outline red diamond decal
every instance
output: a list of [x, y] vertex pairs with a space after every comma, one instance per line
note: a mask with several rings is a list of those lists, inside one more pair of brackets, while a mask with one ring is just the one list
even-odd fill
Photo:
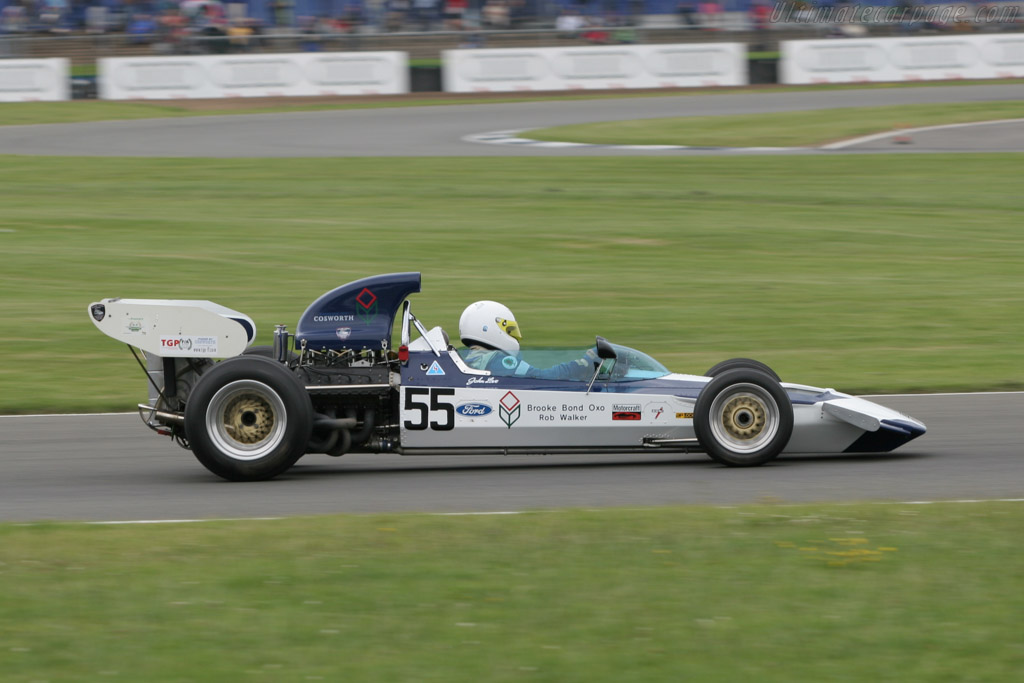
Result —
[[365, 309], [368, 309], [376, 302], [377, 298], [368, 288], [364, 288], [356, 298], [357, 302]]
[[512, 411], [520, 402], [516, 395], [509, 390], [502, 398], [499, 402], [508, 411]]

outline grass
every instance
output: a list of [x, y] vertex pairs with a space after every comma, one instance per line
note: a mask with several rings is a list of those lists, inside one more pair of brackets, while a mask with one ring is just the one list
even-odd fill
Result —
[[750, 146], [806, 147], [896, 129], [989, 120], [1024, 118], [1024, 101], [999, 101], [944, 104], [910, 105], [830, 109], [826, 111], [801, 111], [723, 116], [681, 117], [590, 123], [540, 129], [527, 132], [524, 137], [540, 140], [610, 144], [713, 146], [745, 147]]
[[364, 97], [309, 98], [297, 97], [283, 103], [278, 99], [263, 101], [259, 98], [183, 101], [114, 101], [78, 100], [62, 102], [26, 102], [0, 103], [0, 125], [20, 125], [81, 122], [166, 117], [184, 117], [232, 114], [248, 114], [419, 106], [433, 106], [570, 100], [597, 100], [628, 97], [698, 96], [712, 94], [743, 94], [769, 92], [773, 93], [807, 91], [981, 85], [1020, 84], [1022, 79], [995, 80], [860, 84], [840, 84], [797, 86], [760, 86], [729, 88], [704, 88], [607, 93], [599, 91], [531, 95], [494, 93], [483, 97], [472, 94], [421, 93], [415, 96], [404, 95]]
[[516, 312], [530, 346], [583, 346], [597, 334], [649, 352], [675, 371], [702, 372], [724, 357], [753, 356], [771, 364], [786, 379], [858, 392], [1012, 389], [1024, 387], [1024, 330], [1022, 274], [1020, 154], [996, 155], [846, 156], [774, 158], [406, 159], [155, 160], [4, 157], [0, 166], [5, 208], [0, 218], [0, 306], [7, 316], [0, 346], [0, 412], [126, 410], [145, 397], [145, 380], [126, 349], [93, 328], [86, 305], [107, 296], [208, 299], [252, 315], [266, 344], [275, 323], [294, 325], [304, 308], [324, 291], [366, 275], [403, 270], [423, 271], [424, 292], [413, 296], [414, 311], [429, 325], [440, 324], [453, 331], [463, 306], [481, 297], [502, 300]]
[[511, 516], [374, 515], [136, 527], [61, 525], [0, 526], [0, 666], [5, 682], [123, 680], [170, 681], [329, 680], [380, 681], [795, 681], [1006, 681], [1016, 679], [1024, 664], [1018, 628], [1024, 604], [1023, 552], [1017, 540], [1024, 516], [1020, 503], [705, 508], [540, 512]]

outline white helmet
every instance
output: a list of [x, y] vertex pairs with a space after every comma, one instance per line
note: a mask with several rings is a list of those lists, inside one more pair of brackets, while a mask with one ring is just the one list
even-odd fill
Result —
[[518, 353], [522, 337], [517, 323], [510, 309], [500, 303], [492, 301], [478, 301], [468, 306], [461, 315], [459, 323], [460, 338], [465, 346], [481, 345], [513, 354]]

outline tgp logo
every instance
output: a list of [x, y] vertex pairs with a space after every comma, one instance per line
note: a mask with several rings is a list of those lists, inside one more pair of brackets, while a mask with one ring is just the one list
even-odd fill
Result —
[[177, 337], [173, 338], [163, 337], [160, 340], [161, 349], [162, 348], [169, 350], [188, 351], [192, 349], [192, 340], [189, 338], [181, 338]]
[[491, 406], [485, 403], [469, 402], [471, 403], [462, 403], [456, 407], [456, 411], [459, 415], [472, 418], [475, 417], [483, 417], [490, 414], [492, 410]]

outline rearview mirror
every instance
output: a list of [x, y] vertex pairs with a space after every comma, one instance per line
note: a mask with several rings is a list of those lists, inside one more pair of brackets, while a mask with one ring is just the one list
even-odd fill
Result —
[[613, 359], [617, 358], [616, 352], [612, 345], [604, 338], [600, 336], [596, 336], [596, 348], [598, 357], [602, 359]]

